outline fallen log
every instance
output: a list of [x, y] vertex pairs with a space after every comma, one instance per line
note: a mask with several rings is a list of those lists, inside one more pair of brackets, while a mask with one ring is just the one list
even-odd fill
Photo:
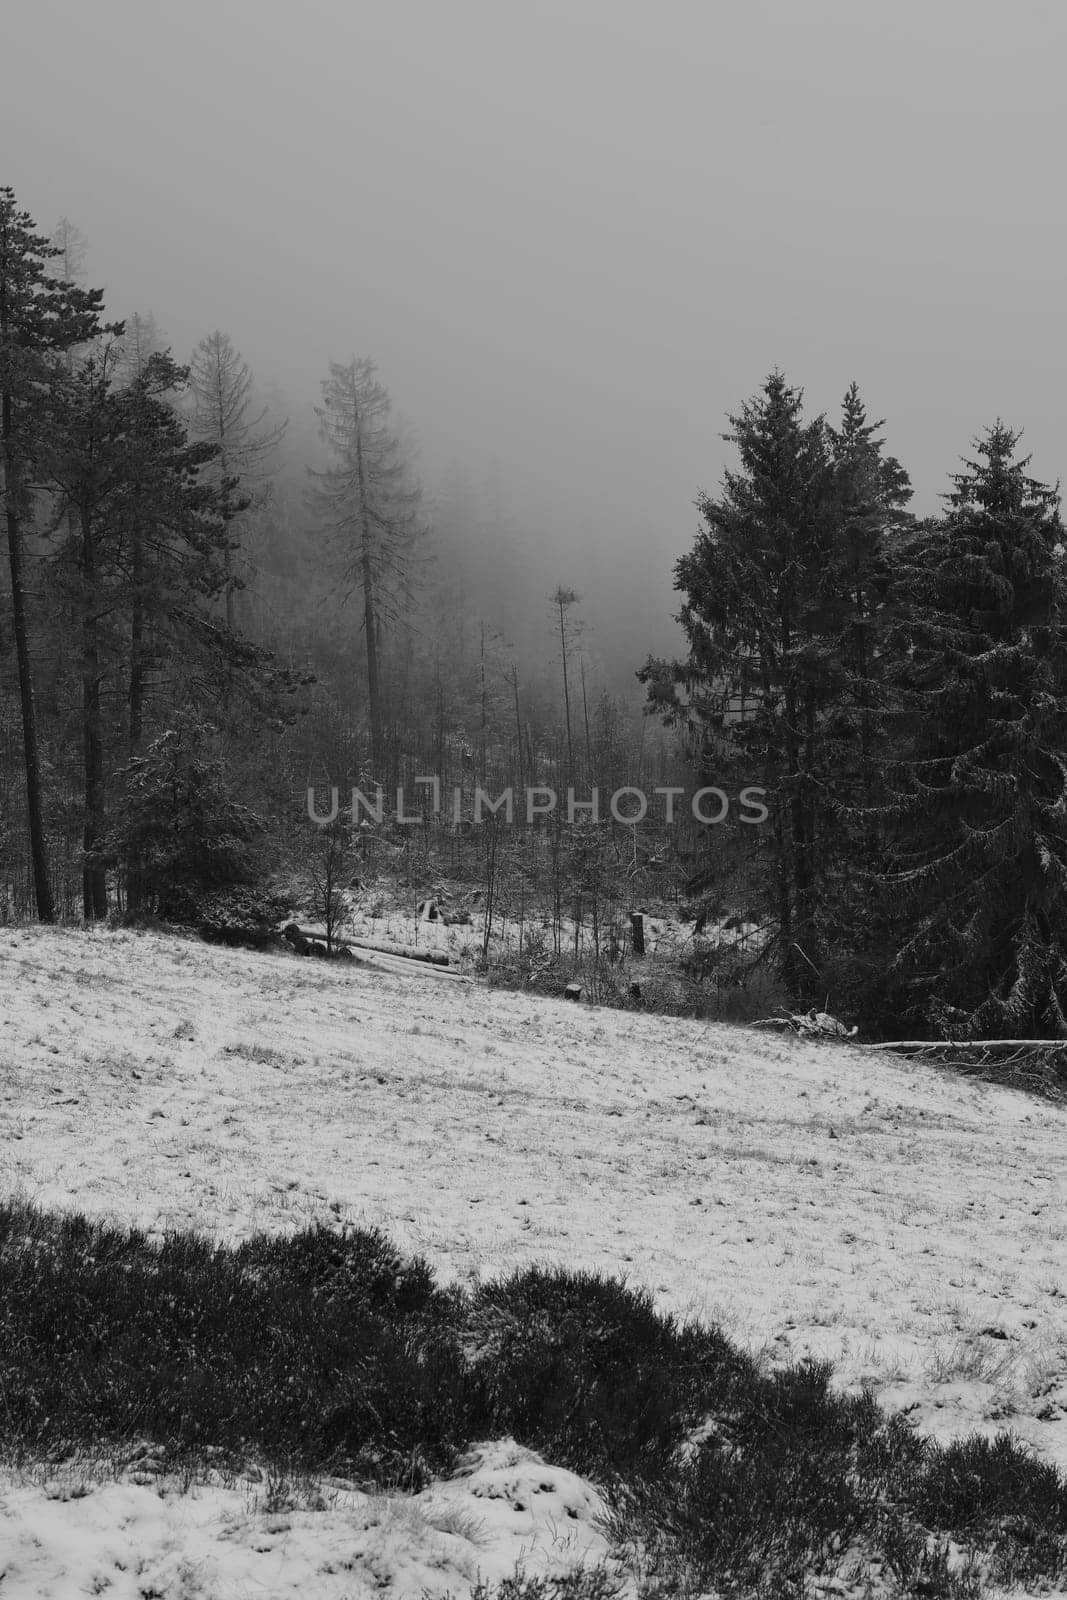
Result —
[[[438, 967], [447, 967], [451, 964], [448, 955], [439, 952], [421, 951], [413, 947], [402, 947], [373, 943], [351, 937], [334, 934], [332, 940], [334, 948], [338, 950], [345, 948], [364, 950], [415, 962], [427, 963]], [[297, 934], [304, 939], [325, 944], [326, 934], [324, 929], [315, 927], [298, 927], [294, 924], [290, 924]]]
[[369, 943], [360, 940], [348, 939], [344, 942], [355, 948], [395, 957], [399, 959], [425, 963], [438, 967], [450, 967], [450, 957], [440, 952], [421, 951], [409, 947], [400, 949], [396, 947]]
[[412, 975], [462, 984], [471, 984], [474, 980], [469, 976], [438, 965], [418, 961], [390, 952], [358, 945], [359, 955], [355, 958], [361, 963], [397, 975]]
[[995, 1039], [991, 1040], [957, 1040], [949, 1041], [913, 1040], [881, 1042], [866, 1044], [864, 1048], [878, 1050], [893, 1050], [968, 1051], [1013, 1048], [1042, 1049], [1059, 1049], [1067, 1051], [1067, 1039]]
[[961, 1072], [984, 1080], [1036, 1093], [1053, 1102], [1063, 1103], [1067, 1095], [1067, 1039], [995, 1039], [991, 1040], [922, 1040], [882, 1041], [865, 1045], [865, 1049], [895, 1051], [919, 1064]]
[[[395, 948], [334, 936], [332, 941], [334, 958], [359, 951], [358, 960], [395, 972], [416, 971], [457, 982], [471, 982], [470, 978], [449, 969], [449, 956], [433, 952], [399, 950]], [[301, 945], [321, 948], [321, 953], [325, 953], [325, 931], [317, 928], [302, 928], [291, 922], [286, 928], [286, 936], [296, 949]]]

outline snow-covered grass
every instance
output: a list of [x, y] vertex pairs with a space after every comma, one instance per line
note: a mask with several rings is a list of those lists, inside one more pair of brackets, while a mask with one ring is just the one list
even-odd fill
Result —
[[290, 1483], [258, 1474], [239, 1482], [216, 1472], [166, 1493], [164, 1477], [137, 1460], [106, 1475], [78, 1466], [20, 1475], [0, 1488], [0, 1581], [6, 1600], [79, 1600], [88, 1595], [106, 1595], [109, 1600], [244, 1600], [353, 1600], [367, 1596], [441, 1596], [467, 1594], [478, 1580], [498, 1584], [521, 1564], [532, 1577], [553, 1577], [579, 1566], [612, 1565], [607, 1541], [600, 1527], [607, 1509], [589, 1484], [509, 1441], [499, 1441], [471, 1450], [452, 1478], [413, 1496], [362, 1493], [341, 1482]]
[[[938, 1438], [1010, 1428], [1046, 1460], [1067, 1467], [1067, 1321], [1063, 1288], [1063, 1108], [861, 1050], [635, 1014], [603, 1011], [369, 968], [314, 964], [126, 932], [85, 934], [32, 929], [0, 932], [0, 1194], [139, 1226], [155, 1234], [186, 1227], [224, 1241], [301, 1228], [317, 1218], [380, 1225], [404, 1251], [423, 1254], [442, 1278], [472, 1284], [532, 1262], [605, 1269], [648, 1288], [665, 1311], [710, 1321], [773, 1364], [809, 1354], [834, 1360], [840, 1385], [865, 1384]], [[382, 1509], [280, 1513], [291, 1525], [269, 1536], [246, 1487], [202, 1484], [185, 1497], [163, 1498], [127, 1477], [73, 1501], [23, 1476], [0, 1497], [0, 1552], [10, 1526], [37, 1528], [43, 1543], [21, 1542], [3, 1588], [16, 1597], [90, 1593], [78, 1538], [62, 1554], [71, 1508], [126, 1565], [109, 1574], [116, 1595], [137, 1549], [152, 1548], [174, 1568], [167, 1580], [129, 1577], [129, 1594], [317, 1594], [468, 1591], [474, 1576], [553, 1559], [549, 1526], [509, 1523], [491, 1548], [471, 1540], [436, 1567], [412, 1532], [413, 1500], [397, 1502], [395, 1535], [373, 1534], [374, 1562], [310, 1577], [299, 1552], [326, 1563], [365, 1518], [393, 1516]], [[589, 1504], [578, 1518], [594, 1557], [606, 1550]], [[246, 1566], [217, 1565], [241, 1546]]]

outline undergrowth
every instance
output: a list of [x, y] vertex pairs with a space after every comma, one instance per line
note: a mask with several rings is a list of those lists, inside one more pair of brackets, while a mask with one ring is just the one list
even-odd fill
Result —
[[[376, 1231], [316, 1226], [290, 1238], [259, 1236], [230, 1249], [181, 1232], [154, 1243], [143, 1234], [12, 1203], [0, 1207], [0, 1451], [16, 1465], [148, 1439], [186, 1472], [219, 1456], [273, 1463], [280, 1473], [334, 1472], [365, 1484], [414, 1489], [451, 1470], [460, 1451], [483, 1439], [507, 1435], [601, 1484], [612, 1508], [616, 1547], [633, 1552], [644, 1595], [801, 1596], [815, 1575], [853, 1579], [880, 1573], [881, 1593], [963, 1600], [997, 1583], [1052, 1581], [1067, 1575], [1067, 1483], [1007, 1436], [965, 1439], [943, 1449], [881, 1410], [870, 1395], [836, 1395], [828, 1365], [806, 1363], [767, 1376], [716, 1329], [682, 1324], [656, 1311], [649, 1295], [599, 1274], [532, 1268], [468, 1292], [438, 1287], [426, 1262], [404, 1258]], [[594, 1572], [568, 1581], [516, 1578], [493, 1592], [498, 1600], [599, 1600], [612, 1594], [611, 1578]]]
[[495, 956], [488, 962], [477, 962], [476, 969], [484, 974], [490, 986], [554, 997], [562, 996], [568, 984], [578, 982], [584, 1000], [613, 1009], [646, 1011], [653, 1014], [744, 1025], [777, 1011], [787, 1000], [786, 990], [768, 966], [736, 960], [719, 974], [720, 981], [687, 973], [673, 960], [613, 964], [603, 956], [585, 955], [576, 960], [570, 952], [557, 954], [544, 953], [535, 961], [526, 956]]

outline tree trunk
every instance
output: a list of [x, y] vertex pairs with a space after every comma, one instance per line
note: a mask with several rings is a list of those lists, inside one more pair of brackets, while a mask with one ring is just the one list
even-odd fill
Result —
[[378, 651], [378, 624], [371, 545], [372, 533], [366, 490], [361, 434], [357, 427], [356, 441], [357, 477], [360, 501], [361, 529], [360, 567], [364, 601], [364, 627], [366, 642], [369, 712], [372, 762], [376, 776], [380, 776], [380, 767], [382, 756], [382, 714]]
[[784, 803], [775, 795], [773, 806], [775, 841], [775, 859], [774, 866], [778, 907], [779, 936], [781, 945], [781, 976], [787, 992], [792, 997], [797, 992], [798, 962], [793, 936], [792, 886], [789, 853], [786, 840], [787, 828]]
[[[226, 452], [226, 432], [225, 427], [226, 401], [220, 364], [216, 351], [216, 406], [218, 457], [221, 483], [225, 485], [228, 478], [228, 464]], [[234, 631], [235, 617], [234, 588], [234, 551], [227, 547], [224, 554], [224, 573], [225, 585], [224, 594], [226, 627], [229, 632]], [[228, 540], [232, 517], [228, 490], [224, 489], [221, 507], [225, 534]]]
[[512, 684], [514, 696], [515, 721], [516, 725], [516, 748], [518, 772], [518, 789], [524, 805], [524, 772], [523, 749], [523, 733], [520, 710], [518, 669], [516, 664], [512, 670]]
[[863, 853], [864, 864], [870, 870], [875, 868], [879, 852], [879, 832], [871, 817], [874, 800], [874, 773], [872, 691], [872, 676], [869, 658], [869, 643], [866, 624], [868, 614], [865, 596], [858, 580], [855, 595], [855, 603], [860, 621], [856, 645], [860, 714], [860, 774], [862, 801], [865, 813]]
[[791, 591], [785, 585], [779, 601], [779, 660], [783, 678], [783, 736], [788, 798], [788, 829], [783, 828], [788, 863], [789, 897], [791, 904], [789, 946], [784, 952], [783, 979], [791, 993], [797, 994], [804, 975], [796, 955], [810, 956], [804, 945], [808, 942], [812, 895], [808, 809], [805, 803], [803, 763], [803, 745], [800, 725], [801, 696], [795, 663], [791, 658], [794, 646], [793, 599]]
[[84, 757], [83, 911], [86, 922], [105, 919], [107, 915], [106, 877], [104, 867], [91, 858], [102, 839], [104, 828], [103, 763], [100, 693], [101, 674], [95, 605], [97, 599], [95, 535], [90, 514], [86, 508], [81, 509], [83, 603], [82, 634], [83, 742]]
[[815, 943], [816, 885], [818, 878], [815, 771], [817, 735], [816, 730], [816, 699], [814, 687], [808, 684], [804, 691], [803, 771], [799, 776], [799, 798], [804, 831], [802, 848], [797, 853], [798, 881], [797, 907], [799, 924], [805, 953], [814, 965], [818, 960]]
[[[132, 555], [132, 575], [133, 589], [130, 638], [129, 673], [128, 732], [127, 748], [130, 759], [138, 754], [142, 740], [145, 691], [144, 616], [141, 589], [144, 579], [143, 541], [140, 529], [135, 527], [133, 534]], [[140, 862], [132, 855], [126, 855], [126, 913], [137, 915], [142, 908], [144, 897], [143, 872]]]
[[131, 758], [138, 754], [143, 734], [143, 722], [145, 690], [144, 631], [144, 610], [141, 592], [144, 580], [144, 557], [142, 536], [139, 528], [135, 528], [132, 537], [132, 581], [133, 591], [131, 615], [129, 670], [128, 737], [128, 753]]
[[592, 777], [593, 769], [590, 730], [586, 688], [586, 675], [584, 654], [580, 658], [580, 668], [585, 740], [586, 759], [588, 774]]
[[480, 625], [480, 645], [479, 662], [480, 684], [480, 780], [483, 790], [487, 782], [487, 759], [488, 723], [485, 641], [485, 625], [483, 620]]
[[5, 393], [2, 400], [2, 455], [4, 470], [4, 489], [12, 598], [12, 619], [16, 650], [23, 732], [27, 811], [33, 879], [38, 919], [46, 924], [56, 921], [44, 827], [38, 739], [26, 611], [19, 512], [19, 488], [11, 461], [12, 404], [10, 395]]
[[565, 602], [561, 599], [559, 603], [563, 686], [564, 690], [568, 767], [568, 785], [573, 781], [573, 758], [571, 716], [569, 692], [567, 651], [565, 629]]

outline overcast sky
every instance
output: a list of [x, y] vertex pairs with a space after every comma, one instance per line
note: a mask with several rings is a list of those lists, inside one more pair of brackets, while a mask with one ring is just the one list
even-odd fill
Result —
[[367, 354], [419, 435], [429, 475], [459, 458], [478, 480], [496, 459], [505, 491], [544, 548], [545, 579], [597, 586], [600, 627], [612, 608], [637, 661], [670, 639], [671, 566], [696, 532], [695, 494], [716, 488], [730, 449], [719, 440], [726, 419], [777, 365], [818, 410], [833, 409], [854, 377], [916, 485], [916, 509], [930, 510], [971, 437], [999, 415], [1024, 431], [1037, 476], [1057, 479], [1066, 461], [1062, 367], [1067, 234], [1063, 198], [1067, 5], [980, 0], [452, 0], [4, 0], [0, 175], [45, 230], [65, 213], [90, 236], [90, 281], [105, 286], [113, 315], [151, 309], [184, 359], [204, 332], [225, 329], [258, 372], [310, 407], [330, 360]]

